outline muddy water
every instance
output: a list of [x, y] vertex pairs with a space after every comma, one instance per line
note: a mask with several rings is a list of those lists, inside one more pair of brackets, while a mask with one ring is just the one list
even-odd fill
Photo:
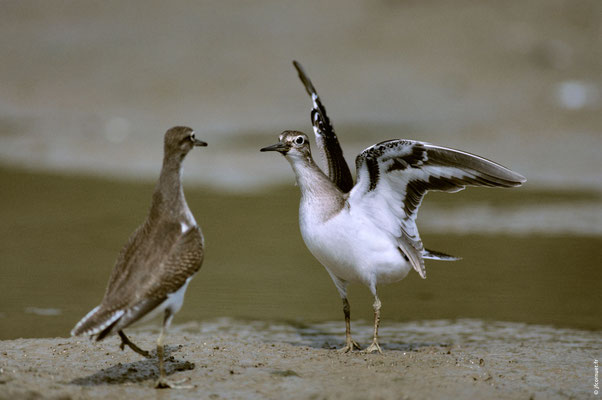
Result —
[[[153, 188], [153, 183], [117, 182], [95, 178], [41, 174], [0, 168], [0, 338], [66, 336], [76, 321], [100, 301], [117, 253], [131, 232], [145, 217]], [[443, 233], [438, 229], [423, 229], [423, 238], [427, 247], [463, 257], [461, 261], [453, 263], [427, 262], [428, 279], [423, 280], [413, 273], [403, 281], [381, 289], [383, 324], [417, 320], [469, 318], [484, 320], [502, 320], [598, 330], [602, 329], [600, 284], [602, 277], [602, 237], [593, 235], [548, 234], [540, 230], [535, 233]], [[189, 186], [186, 190], [189, 204], [206, 235], [207, 255], [201, 272], [190, 285], [185, 304], [175, 321], [180, 323], [226, 317], [260, 320], [321, 322], [342, 320], [340, 300], [326, 272], [311, 256], [302, 242], [297, 225], [298, 191], [294, 186], [279, 187], [253, 195], [228, 195]], [[451, 195], [429, 195], [422, 211], [427, 216], [429, 209], [463, 207], [486, 202], [502, 212], [520, 204], [577, 204], [598, 199], [594, 194], [499, 190], [473, 190]], [[350, 300], [353, 320], [370, 320], [372, 300], [366, 287], [350, 286]]]

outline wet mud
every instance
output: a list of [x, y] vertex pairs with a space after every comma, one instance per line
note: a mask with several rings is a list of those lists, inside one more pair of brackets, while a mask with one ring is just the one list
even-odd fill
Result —
[[[343, 343], [342, 322], [307, 325], [302, 324], [220, 319], [201, 324], [193, 322], [175, 327], [168, 337], [167, 373], [172, 381], [184, 380], [192, 389], [154, 389], [153, 385], [158, 376], [156, 359], [144, 359], [129, 350], [120, 351], [118, 338], [112, 337], [100, 343], [81, 338], [21, 339], [0, 341], [0, 399], [37, 398], [61, 399], [114, 398], [144, 399], [168, 392], [169, 398], [250, 399], [270, 398], [329, 399], [430, 399], [435, 398], [544, 399], [588, 398], [593, 395], [594, 361], [602, 356], [600, 333], [515, 323], [487, 322], [476, 320], [436, 321], [384, 324], [381, 338], [384, 354], [339, 353], [334, 349]], [[144, 348], [153, 348], [158, 331], [153, 326], [131, 331], [131, 338]], [[355, 338], [365, 346], [369, 342], [371, 328], [368, 323], [354, 324]]]

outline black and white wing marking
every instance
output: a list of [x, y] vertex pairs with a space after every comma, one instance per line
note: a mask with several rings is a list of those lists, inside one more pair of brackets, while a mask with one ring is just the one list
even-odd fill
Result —
[[327, 115], [326, 110], [321, 101], [314, 86], [305, 73], [301, 65], [296, 61], [292, 62], [297, 71], [300, 79], [304, 85], [307, 92], [310, 96], [312, 100], [313, 106], [311, 113], [312, 124], [319, 150], [321, 155], [328, 165], [328, 177], [345, 193], [349, 192], [353, 186], [353, 179], [349, 168], [344, 158], [342, 150], [332, 125]]
[[416, 141], [404, 140], [390, 140], [372, 146], [366, 149], [356, 157], [357, 182], [350, 194], [349, 203], [351, 208], [364, 213], [375, 221], [376, 225], [388, 231], [399, 239], [400, 248], [410, 260], [414, 268], [424, 279], [425, 275], [423, 256], [423, 247], [415, 221], [423, 198], [427, 191], [432, 190], [456, 192], [470, 186], [511, 187], [519, 186], [527, 180], [523, 176], [485, 158], [461, 151]]

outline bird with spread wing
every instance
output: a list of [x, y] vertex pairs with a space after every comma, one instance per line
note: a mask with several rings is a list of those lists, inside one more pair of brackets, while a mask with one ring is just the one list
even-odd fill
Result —
[[313, 103], [311, 118], [318, 148], [328, 167], [328, 176], [316, 165], [311, 154], [308, 135], [297, 131], [284, 131], [275, 145], [265, 147], [260, 151], [277, 151], [284, 155], [291, 165], [301, 192], [299, 219], [301, 234], [309, 250], [328, 271], [342, 299], [346, 325], [346, 344], [340, 351], [347, 352], [360, 348], [352, 338], [350, 327], [350, 307], [347, 297], [347, 287], [350, 282], [358, 282], [367, 285], [374, 297], [374, 339], [365, 352], [382, 352], [378, 339], [381, 303], [377, 294], [377, 286], [402, 280], [413, 268], [422, 278], [426, 278], [425, 259], [452, 261], [459, 258], [424, 248], [416, 223], [418, 210], [426, 193], [432, 191], [458, 192], [467, 186], [518, 187], [527, 180], [523, 176], [497, 163], [473, 154], [420, 141], [398, 139], [381, 142], [365, 149], [356, 158], [356, 181], [355, 186], [334, 130], [316, 90], [299, 63], [295, 61], [294, 65]]

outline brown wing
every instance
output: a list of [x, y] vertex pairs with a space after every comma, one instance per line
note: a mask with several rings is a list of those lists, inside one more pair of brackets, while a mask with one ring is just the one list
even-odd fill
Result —
[[165, 259], [158, 267], [151, 278], [147, 282], [149, 283], [139, 291], [139, 295], [148, 298], [152, 298], [165, 299], [167, 295], [176, 291], [185, 283], [188, 278], [197, 272], [200, 268], [204, 258], [203, 239], [201, 231], [197, 226], [189, 230], [178, 239]]
[[107, 334], [106, 330], [118, 323], [121, 329], [141, 318], [166, 299], [167, 295], [176, 291], [201, 267], [204, 253], [202, 233], [197, 226], [182, 234], [178, 223], [164, 223], [151, 230], [145, 225], [141, 226], [131, 237], [119, 256], [112, 273], [101, 305], [88, 314], [71, 332], [75, 335], [84, 333], [91, 335], [104, 331], [103, 337]]

